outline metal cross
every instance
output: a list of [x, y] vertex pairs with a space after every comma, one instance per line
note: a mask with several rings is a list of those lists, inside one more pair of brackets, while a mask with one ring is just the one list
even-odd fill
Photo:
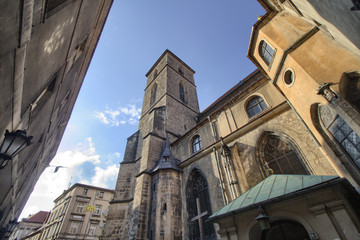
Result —
[[194, 216], [191, 220], [192, 221], [198, 221], [200, 234], [200, 240], [204, 240], [204, 234], [202, 221], [202, 217], [203, 217], [208, 214], [208, 211], [205, 211], [201, 213], [200, 202], [199, 198], [196, 198], [197, 212], [198, 215]]

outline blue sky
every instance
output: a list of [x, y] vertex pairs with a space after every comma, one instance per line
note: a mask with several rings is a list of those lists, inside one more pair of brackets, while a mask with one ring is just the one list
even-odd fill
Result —
[[231, 0], [221, 1], [210, 0], [206, 1], [194, 0], [171, 1], [167, 0], [139, 0], [135, 1], [123, 0], [115, 0], [82, 87], [66, 130], [56, 156], [50, 165], [66, 166], [55, 173], [52, 167], [47, 168], [38, 182], [21, 216], [25, 217], [40, 210], [50, 210], [53, 206], [53, 200], [72, 183], [80, 182], [114, 189], [118, 168], [124, 154], [127, 138], [137, 130], [146, 80], [145, 75], [166, 48], [170, 50], [196, 71], [194, 76], [197, 88], [200, 110], [203, 110], [233, 86], [253, 71], [255, 67], [246, 56], [252, 26], [265, 11], [256, 0], [246, 1]]

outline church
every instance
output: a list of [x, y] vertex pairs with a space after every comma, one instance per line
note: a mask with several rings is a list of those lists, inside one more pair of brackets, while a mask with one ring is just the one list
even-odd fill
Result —
[[260, 240], [285, 239], [358, 239], [360, 228], [359, 192], [360, 186], [360, 65], [359, 35], [356, 29], [360, 29], [359, 4], [355, 1], [331, 1], [327, 2], [291, 0], [258, 0], [267, 12], [253, 27], [247, 55], [258, 68], [200, 113], [193, 69], [169, 50], [165, 51], [146, 74], [147, 79], [138, 131], [128, 138], [125, 155], [120, 167], [114, 198], [111, 202], [102, 239], [146, 239], [150, 240], [215, 239], [233, 240], [238, 239]]

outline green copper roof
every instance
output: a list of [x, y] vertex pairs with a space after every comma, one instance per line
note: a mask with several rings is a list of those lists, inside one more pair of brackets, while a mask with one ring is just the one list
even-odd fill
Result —
[[278, 197], [282, 196], [312, 187], [331, 180], [338, 178], [338, 176], [329, 176], [307, 175], [277, 175], [275, 174], [268, 177], [246, 192], [212, 215], [210, 218], [215, 218], [227, 215], [235, 211], [239, 211], [239, 210], [249, 206], [255, 204]]

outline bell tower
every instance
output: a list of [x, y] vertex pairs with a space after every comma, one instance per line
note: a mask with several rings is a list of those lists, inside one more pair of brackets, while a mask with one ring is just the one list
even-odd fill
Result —
[[193, 70], [169, 50], [165, 51], [148, 72], [147, 75], [147, 82], [145, 90], [141, 116], [139, 123], [139, 129], [143, 138], [143, 145], [142, 158], [140, 168], [140, 172], [152, 169], [159, 158], [165, 142], [165, 133], [168, 133], [170, 142], [172, 142], [196, 125], [195, 117], [199, 114], [199, 107], [194, 78], [195, 71]]
[[[172, 239], [175, 235], [167, 235], [168, 229], [174, 230], [172, 224], [165, 229], [154, 228], [150, 226], [153, 219], [171, 218], [164, 213], [159, 215], [158, 210], [154, 209], [159, 207], [174, 207], [179, 208], [180, 204], [170, 204], [170, 201], [155, 201], [153, 197], [159, 193], [153, 190], [153, 185], [162, 186], [162, 179], [172, 182], [181, 183], [181, 169], [177, 169], [176, 164], [170, 169], [166, 169], [166, 172], [170, 171], [172, 173], [163, 179], [163, 171], [154, 170], [158, 164], [168, 157], [164, 152], [170, 152], [170, 144], [196, 125], [196, 117], [199, 113], [199, 107], [194, 78], [194, 71], [173, 53], [166, 49], [146, 75], [147, 79], [144, 96], [141, 117], [139, 121], [139, 129], [135, 134], [128, 138], [124, 159], [121, 165], [116, 186], [114, 199], [111, 203], [105, 228], [104, 239], [146, 239], [150, 236], [164, 234], [164, 239]], [[170, 159], [173, 164], [178, 160]], [[178, 231], [176, 237], [181, 236]], [[151, 213], [157, 213], [153, 217]], [[175, 219], [174, 223], [179, 221]]]

